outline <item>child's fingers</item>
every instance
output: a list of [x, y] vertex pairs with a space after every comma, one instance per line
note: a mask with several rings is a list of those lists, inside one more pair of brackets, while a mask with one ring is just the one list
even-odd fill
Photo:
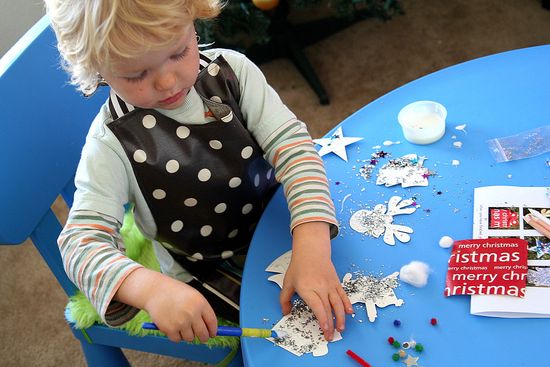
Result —
[[202, 343], [206, 343], [208, 340], [210, 335], [207, 327], [203, 319], [201, 318], [199, 319], [194, 321], [192, 327], [194, 336], [198, 338]]
[[343, 301], [338, 294], [337, 290], [335, 290], [329, 294], [329, 298], [336, 320], [336, 327], [339, 332], [343, 331], [345, 328], [345, 309]]
[[190, 327], [180, 328], [179, 332], [181, 339], [179, 340], [183, 340], [190, 343], [193, 342], [194, 338], [194, 336], [193, 329]]
[[207, 328], [208, 329], [208, 333], [210, 337], [215, 337], [217, 332], [217, 318], [212, 308], [209, 306], [207, 310], [204, 311], [202, 317]]
[[295, 291], [293, 287], [287, 286], [284, 284], [282, 289], [280, 293], [280, 302], [283, 314], [286, 315], [290, 312], [292, 307], [291, 303], [291, 299]]
[[324, 307], [325, 313], [324, 311], [324, 316], [326, 319], [326, 324], [328, 327], [328, 329], [323, 329], [323, 332], [326, 340], [330, 341], [333, 339], [334, 333], [334, 321], [332, 315], [333, 315], [332, 311], [332, 307], [328, 293], [327, 295], [318, 296], [320, 297]]
[[347, 314], [351, 314], [354, 312], [353, 307], [350, 300], [348, 296], [340, 285], [337, 289], [339, 295], [343, 302], [345, 311]]
[[334, 326], [331, 317], [332, 315], [330, 303], [328, 299], [324, 300], [315, 292], [312, 291], [301, 295], [305, 303], [309, 306], [316, 317], [322, 330], [326, 340], [330, 341], [333, 337]]

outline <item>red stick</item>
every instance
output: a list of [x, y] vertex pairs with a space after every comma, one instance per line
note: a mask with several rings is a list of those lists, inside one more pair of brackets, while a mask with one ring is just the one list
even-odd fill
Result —
[[364, 360], [351, 350], [347, 350], [347, 352], [346, 352], [348, 355], [362, 366], [365, 367], [371, 367], [371, 365]]

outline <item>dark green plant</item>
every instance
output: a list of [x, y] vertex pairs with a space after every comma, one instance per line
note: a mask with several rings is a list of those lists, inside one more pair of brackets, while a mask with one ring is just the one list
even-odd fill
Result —
[[[269, 28], [273, 11], [263, 11], [259, 9], [249, 0], [229, 0], [218, 18], [211, 21], [198, 21], [196, 25], [197, 31], [201, 38], [201, 43], [208, 43], [215, 42], [216, 46], [245, 49], [255, 44], [261, 45], [270, 42]], [[389, 19], [394, 15], [402, 12], [399, 0], [328, 0], [282, 0], [287, 2], [291, 9], [305, 9], [317, 6], [328, 6], [333, 10], [334, 16], [351, 20], [373, 17]]]

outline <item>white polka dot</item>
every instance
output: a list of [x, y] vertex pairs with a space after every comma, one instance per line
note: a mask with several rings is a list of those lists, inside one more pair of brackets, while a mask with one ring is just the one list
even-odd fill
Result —
[[193, 207], [197, 205], [198, 201], [194, 198], [188, 198], [184, 200], [184, 205], [188, 207]]
[[233, 117], [233, 112], [231, 111], [225, 116], [221, 117], [221, 119], [222, 121], [227, 123], [231, 121], [232, 121]]
[[179, 126], [176, 130], [176, 134], [179, 138], [183, 139], [187, 138], [190, 134], [190, 130], [188, 127], [184, 126]]
[[207, 69], [208, 73], [212, 76], [216, 76], [219, 72], [220, 68], [218, 64], [212, 63], [208, 65]]
[[260, 175], [258, 174], [256, 174], [254, 178], [254, 186], [257, 187], [259, 186], [260, 182]]
[[238, 187], [241, 183], [241, 179], [237, 177], [234, 177], [229, 180], [229, 187], [234, 188]]
[[268, 180], [272, 178], [271, 177], [273, 169], [271, 167], [266, 174], [266, 177]]
[[253, 148], [250, 146], [246, 146], [248, 147], [243, 148], [241, 152], [241, 157], [244, 159], [249, 159], [253, 152]]
[[209, 180], [211, 177], [211, 171], [205, 168], [203, 169], [201, 169], [198, 174], [198, 178], [201, 182], [205, 182]]
[[182, 221], [180, 220], [175, 220], [171, 225], [171, 230], [174, 232], [180, 232], [183, 228], [184, 225]]
[[238, 233], [238, 229], [236, 229], [232, 231], [228, 234], [228, 238], [232, 238], [236, 237]]
[[210, 100], [218, 103], [222, 103], [222, 101], [220, 97], [218, 96], [212, 96], [210, 99]]
[[145, 115], [142, 120], [142, 123], [145, 128], [149, 129], [153, 128], [156, 124], [156, 118], [152, 115], [148, 115], [150, 114], [146, 115]]
[[226, 211], [227, 207], [228, 206], [224, 203], [219, 203], [214, 209], [215, 213], [216, 213], [220, 214]]
[[204, 225], [200, 230], [200, 234], [204, 237], [206, 237], [210, 235], [212, 233], [213, 227], [209, 225]]
[[[204, 257], [203, 256], [201, 253], [197, 253], [193, 254], [189, 259], [192, 261], [201, 260], [203, 260]], [[192, 259], [194, 260], [191, 260]]]
[[229, 251], [223, 251], [221, 254], [221, 258], [223, 259], [227, 259], [233, 256], [234, 253], [233, 252], [228, 250]]
[[174, 173], [178, 171], [179, 169], [179, 165], [178, 161], [174, 160], [171, 160], [166, 163], [166, 169], [168, 173]]
[[134, 161], [135, 161], [138, 163], [142, 163], [146, 161], [147, 157], [145, 151], [139, 149], [134, 152], [133, 157]]
[[160, 200], [165, 198], [166, 196], [166, 192], [164, 190], [160, 189], [155, 189], [152, 194], [155, 199]]
[[209, 144], [212, 149], [218, 150], [222, 148], [223, 147], [222, 143], [218, 140], [212, 140], [208, 142], [210, 143]]
[[242, 208], [242, 214], [246, 214], [250, 213], [251, 209], [252, 211], [253, 205], [249, 203], [249, 204], [244, 205]]

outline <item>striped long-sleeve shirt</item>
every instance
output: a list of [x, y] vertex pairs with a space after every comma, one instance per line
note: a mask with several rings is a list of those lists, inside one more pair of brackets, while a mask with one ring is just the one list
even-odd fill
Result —
[[[107, 324], [117, 326], [129, 320], [139, 310], [112, 300], [120, 285], [130, 273], [141, 266], [125, 256], [123, 244], [119, 232], [124, 213], [124, 204], [134, 203], [136, 222], [145, 236], [155, 238], [156, 226], [137, 183], [130, 163], [119, 142], [106, 126], [111, 120], [107, 107], [103, 106], [91, 127], [82, 155], [75, 180], [77, 191], [68, 221], [58, 241], [61, 253], [68, 276], [87, 297]], [[225, 50], [211, 50], [211, 59], [221, 53], [230, 64], [239, 79], [241, 91], [241, 109], [247, 122], [247, 127], [264, 151], [264, 157], [274, 166], [277, 180], [283, 184], [291, 216], [291, 229], [302, 223], [313, 221], [323, 221], [330, 224], [332, 236], [337, 233], [337, 225], [324, 168], [305, 126], [286, 108], [272, 88], [268, 86], [261, 72], [241, 54]], [[183, 106], [175, 110], [161, 112], [178, 121], [201, 124], [207, 121], [207, 111], [196, 91], [191, 90]]]

